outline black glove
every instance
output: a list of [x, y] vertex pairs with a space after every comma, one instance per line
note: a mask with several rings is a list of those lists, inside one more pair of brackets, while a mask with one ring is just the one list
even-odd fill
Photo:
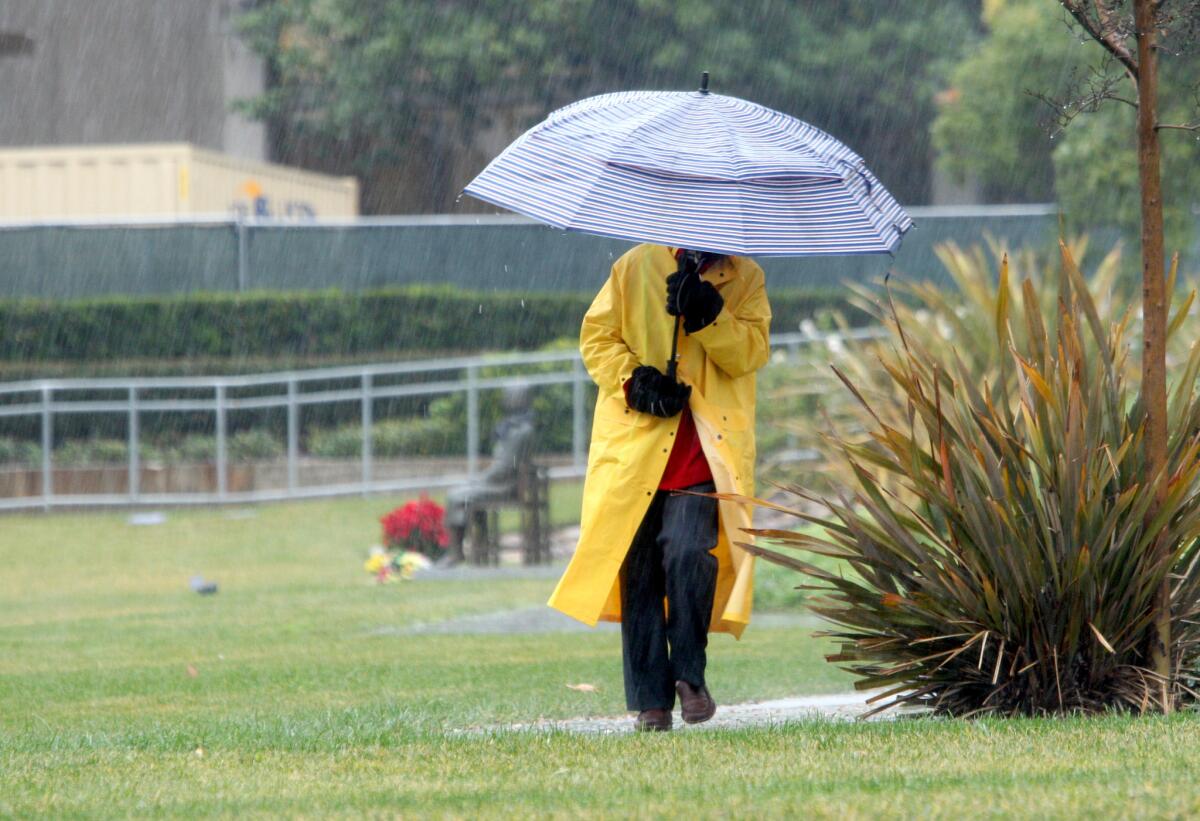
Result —
[[724, 299], [713, 285], [702, 280], [690, 255], [685, 255], [680, 262], [678, 270], [667, 277], [667, 313], [673, 316], [682, 315], [685, 331], [690, 334], [711, 324], [719, 314], [724, 304]]
[[664, 418], [668, 418], [678, 415], [687, 405], [692, 386], [683, 384], [671, 379], [652, 366], [640, 366], [633, 371], [628, 384], [626, 393], [629, 406], [637, 411]]

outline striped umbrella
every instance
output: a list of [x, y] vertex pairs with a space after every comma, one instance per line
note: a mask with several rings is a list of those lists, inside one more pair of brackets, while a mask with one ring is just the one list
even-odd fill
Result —
[[793, 256], [892, 253], [913, 222], [854, 152], [823, 131], [788, 115], [738, 98], [708, 93], [706, 73], [700, 92], [622, 92], [591, 97], [558, 110], [515, 141], [466, 186], [464, 193], [562, 229], [723, 254], [754, 256]]

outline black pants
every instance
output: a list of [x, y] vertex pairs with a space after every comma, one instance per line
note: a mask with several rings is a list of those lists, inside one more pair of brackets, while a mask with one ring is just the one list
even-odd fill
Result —
[[[718, 567], [717, 559], [709, 552], [717, 543], [717, 500], [660, 491], [654, 497], [621, 568], [622, 630], [625, 693], [628, 710], [672, 709], [675, 701], [674, 682], [682, 679], [697, 688], [705, 684], [706, 648]], [[713, 492], [714, 484], [706, 483], [688, 489], [700, 492]]]

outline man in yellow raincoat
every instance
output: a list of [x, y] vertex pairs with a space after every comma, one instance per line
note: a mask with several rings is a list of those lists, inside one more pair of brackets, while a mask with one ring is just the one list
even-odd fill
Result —
[[[660, 246], [639, 245], [620, 258], [586, 314], [580, 335], [584, 364], [599, 387], [590, 448], [578, 548], [548, 604], [591, 626], [602, 620], [621, 621], [627, 708], [638, 712], [635, 727], [644, 730], [669, 730], [676, 693], [680, 697], [683, 720], [692, 723], [709, 719], [716, 706], [704, 683], [706, 633], [717, 630], [739, 636], [751, 619], [753, 559], [736, 545], [752, 522], [748, 504], [672, 492], [681, 489], [750, 495], [754, 492], [756, 371], [768, 360], [770, 311], [762, 271], [751, 259], [698, 253]], [[657, 369], [669, 359], [677, 313], [683, 321], [677, 356], [679, 385]]]

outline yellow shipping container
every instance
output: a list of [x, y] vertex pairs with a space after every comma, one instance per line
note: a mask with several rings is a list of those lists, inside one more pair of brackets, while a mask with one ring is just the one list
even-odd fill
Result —
[[11, 221], [122, 217], [249, 216], [302, 219], [358, 216], [358, 181], [352, 177], [339, 177], [224, 155], [183, 143], [162, 143], [101, 146], [0, 148], [0, 220]]

